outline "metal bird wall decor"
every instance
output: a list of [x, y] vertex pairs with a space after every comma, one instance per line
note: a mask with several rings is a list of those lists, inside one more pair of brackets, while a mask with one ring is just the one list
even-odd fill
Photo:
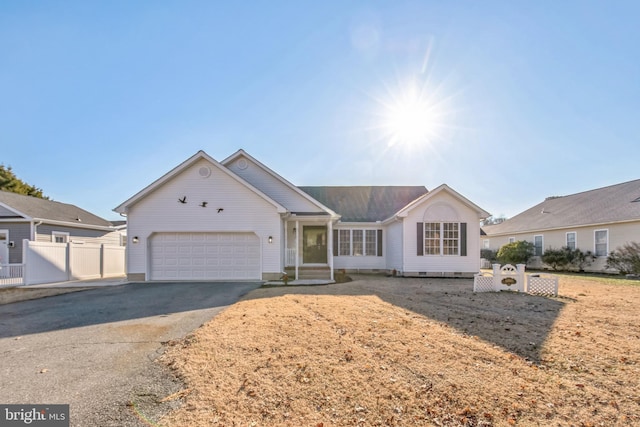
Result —
[[198, 206], [204, 207], [202, 208], [206, 207], [208, 202], [204, 201]]
[[183, 204], [186, 204], [186, 196], [184, 196], [181, 200], [179, 197], [178, 202], [179, 202]]

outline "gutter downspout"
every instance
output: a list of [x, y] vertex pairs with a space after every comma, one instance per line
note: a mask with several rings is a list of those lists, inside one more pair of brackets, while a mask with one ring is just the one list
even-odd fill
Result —
[[31, 223], [31, 233], [30, 240], [32, 241], [36, 241], [37, 229], [37, 227], [43, 223], [43, 221], [41, 220], [36, 223], [33, 220]]

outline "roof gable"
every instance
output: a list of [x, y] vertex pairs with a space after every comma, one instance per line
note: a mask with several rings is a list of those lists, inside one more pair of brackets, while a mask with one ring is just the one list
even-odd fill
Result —
[[336, 212], [340, 215], [343, 222], [371, 222], [382, 221], [392, 216], [405, 206], [419, 197], [427, 193], [427, 189], [423, 186], [301, 186], [300, 189]]
[[23, 218], [29, 220], [39, 220], [63, 222], [79, 227], [87, 226], [108, 227], [112, 226], [111, 222], [74, 205], [28, 196], [4, 191], [0, 191], [0, 205], [6, 209], [0, 218]]
[[488, 235], [523, 232], [527, 231], [551, 229], [640, 220], [640, 179], [561, 197], [549, 197], [542, 202], [499, 224], [483, 227]]
[[220, 163], [228, 168], [234, 173], [240, 176], [247, 181], [284, 206], [293, 213], [302, 214], [328, 214], [335, 216], [334, 210], [320, 200], [311, 196], [248, 154], [241, 149]]
[[434, 198], [439, 194], [443, 192], [450, 194], [453, 197], [469, 208], [477, 213], [479, 219], [483, 219], [489, 217], [489, 213], [472, 202], [468, 199], [445, 184], [442, 184], [430, 192], [423, 195], [398, 211], [395, 216], [402, 217], [407, 216], [410, 211], [416, 207], [421, 205], [429, 200]]
[[248, 188], [255, 193], [276, 207], [277, 211], [281, 213], [286, 212], [286, 208], [251, 184], [219, 163], [205, 152], [201, 150], [143, 189], [114, 209], [114, 211], [121, 213], [125, 213], [134, 205], [143, 199], [148, 195], [160, 188], [165, 184], [197, 162], [202, 159], [207, 160], [211, 165]]

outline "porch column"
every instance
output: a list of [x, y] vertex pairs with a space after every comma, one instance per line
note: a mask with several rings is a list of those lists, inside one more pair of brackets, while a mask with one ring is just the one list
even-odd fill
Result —
[[299, 260], [299, 239], [300, 229], [299, 220], [296, 220], [295, 225], [295, 257], [295, 279], [293, 280], [298, 280]]
[[282, 272], [283, 274], [286, 273], [288, 253], [288, 225], [289, 221], [285, 220], [284, 222], [283, 220], [282, 232], [282, 236], [284, 236], [283, 241], [284, 250], [281, 254], [281, 258]]
[[330, 269], [330, 280], [334, 282], [334, 274], [333, 251], [333, 229], [332, 231], [333, 222], [330, 220], [328, 223], [328, 234], [327, 238], [328, 244], [328, 261]]

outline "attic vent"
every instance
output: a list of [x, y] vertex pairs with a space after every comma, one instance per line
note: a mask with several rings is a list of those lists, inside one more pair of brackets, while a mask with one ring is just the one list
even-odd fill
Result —
[[210, 176], [211, 175], [211, 171], [209, 167], [203, 166], [204, 167], [200, 167], [198, 172], [199, 174], [202, 178], [206, 178]]
[[242, 170], [247, 169], [248, 165], [248, 163], [246, 159], [242, 158], [243, 159], [238, 160], [237, 165], [238, 168]]

